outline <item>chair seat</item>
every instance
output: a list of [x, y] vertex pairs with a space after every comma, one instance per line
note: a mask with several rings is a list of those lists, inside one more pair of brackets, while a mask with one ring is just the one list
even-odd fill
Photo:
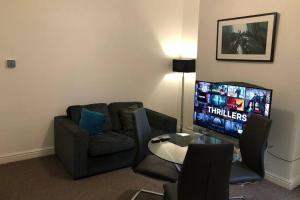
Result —
[[152, 177], [156, 178], [173, 182], [176, 182], [178, 178], [178, 173], [177, 169], [173, 163], [164, 160], [154, 155], [148, 155], [145, 159], [138, 164], [134, 169], [134, 171]]
[[118, 152], [129, 150], [134, 148], [135, 147], [135, 143], [133, 139], [127, 136], [113, 132], [106, 132], [99, 135], [90, 137], [89, 146], [89, 155], [92, 156], [96, 156], [112, 154]]
[[175, 200], [179, 199], [177, 197], [177, 183], [167, 183], [169, 184], [165, 184], [163, 185], [164, 191], [164, 199], [167, 200]]
[[230, 179], [230, 184], [236, 184], [250, 182], [254, 182], [262, 180], [262, 177], [260, 176], [256, 173], [240, 162], [234, 162], [232, 165]]

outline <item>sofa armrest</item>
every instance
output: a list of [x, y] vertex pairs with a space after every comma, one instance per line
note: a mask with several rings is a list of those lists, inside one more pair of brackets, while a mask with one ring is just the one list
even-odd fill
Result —
[[89, 135], [87, 131], [81, 128], [74, 122], [65, 116], [58, 116], [54, 118], [54, 126], [55, 146], [55, 150], [56, 154], [73, 177], [75, 179], [82, 177], [87, 175], [87, 162], [89, 139]]
[[167, 133], [176, 133], [177, 129], [177, 119], [173, 117], [157, 112], [146, 108], [146, 111], [149, 123], [151, 127], [158, 129]]

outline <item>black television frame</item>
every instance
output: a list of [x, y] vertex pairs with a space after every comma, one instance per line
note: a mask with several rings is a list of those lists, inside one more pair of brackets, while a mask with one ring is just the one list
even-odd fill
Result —
[[[272, 102], [273, 89], [271, 89], [256, 85], [250, 83], [233, 81], [228, 81], [216, 82], [208, 81], [196, 80], [195, 82], [195, 86], [199, 82], [204, 82], [212, 84], [220, 84], [236, 86], [244, 87], [249, 88], [257, 89], [270, 90], [270, 105], [269, 114], [267, 118], [270, 118], [271, 114]], [[193, 116], [193, 123], [194, 126], [198, 126], [207, 130], [209, 130], [222, 135], [223, 136], [239, 139], [239, 137], [234, 137], [236, 136], [231, 135], [218, 131], [214, 129], [211, 129], [207, 127], [201, 126], [200, 125], [195, 123], [195, 120]], [[194, 110], [193, 114], [194, 116], [195, 110], [195, 94], [194, 96]], [[193, 92], [195, 93], [197, 91]], [[265, 116], [264, 116], [262, 117], [267, 117]], [[193, 88], [195, 89], [195, 87]]]

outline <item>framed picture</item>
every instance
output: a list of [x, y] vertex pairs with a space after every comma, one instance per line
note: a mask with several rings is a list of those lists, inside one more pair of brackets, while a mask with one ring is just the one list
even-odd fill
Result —
[[217, 47], [216, 58], [217, 60], [256, 61], [273, 62], [274, 52], [275, 38], [277, 19], [277, 13], [268, 13], [264, 14], [255, 15], [233, 18], [218, 20], [217, 27]]

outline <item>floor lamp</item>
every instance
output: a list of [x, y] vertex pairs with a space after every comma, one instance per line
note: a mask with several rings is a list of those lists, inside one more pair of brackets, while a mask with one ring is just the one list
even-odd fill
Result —
[[173, 59], [173, 72], [182, 72], [182, 87], [181, 104], [181, 109], [180, 126], [180, 132], [182, 132], [183, 126], [183, 119], [184, 101], [184, 74], [187, 73], [191, 73], [195, 72], [195, 66], [196, 60], [194, 59]]

